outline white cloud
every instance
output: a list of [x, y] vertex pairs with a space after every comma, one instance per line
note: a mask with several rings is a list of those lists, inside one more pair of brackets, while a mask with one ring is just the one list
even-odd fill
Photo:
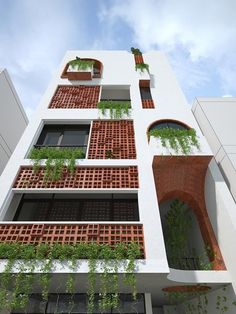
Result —
[[235, 55], [236, 51], [236, 21], [235, 17], [236, 7], [236, 0], [227, 0], [223, 1], [219, 0], [184, 0], [180, 1], [172, 0], [127, 0], [125, 1], [115, 1], [102, 12], [101, 17], [103, 20], [110, 19], [119, 23], [123, 20], [132, 29], [135, 43], [141, 48], [147, 50], [159, 48], [168, 53], [170, 58], [174, 57], [176, 53], [178, 54], [180, 46], [185, 53], [185, 64], [182, 68], [182, 75], [185, 67], [187, 72], [189, 71], [194, 84], [202, 84], [202, 79], [209, 80], [210, 73], [202, 67], [199, 73], [197, 69], [200, 64], [210, 62], [213, 68], [216, 67], [221, 80], [221, 90], [227, 93], [236, 90], [236, 78], [235, 73], [236, 63], [236, 59]]
[[[75, 38], [82, 38], [82, 32], [74, 26], [73, 19], [70, 18], [72, 11], [71, 5], [67, 1], [49, 0], [51, 1], [41, 0], [40, 2], [33, 0], [24, 0], [20, 1], [15, 1], [9, 7], [7, 13], [7, 24], [1, 23], [0, 34], [0, 39], [1, 45], [0, 54], [1, 66], [8, 69], [20, 98], [27, 111], [31, 113], [36, 106], [42, 94], [65, 51], [69, 49], [71, 44]], [[81, 15], [77, 12], [77, 19]]]

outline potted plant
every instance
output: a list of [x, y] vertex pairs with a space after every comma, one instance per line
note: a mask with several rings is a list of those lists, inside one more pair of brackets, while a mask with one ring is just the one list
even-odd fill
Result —
[[95, 60], [80, 59], [80, 58], [76, 56], [76, 59], [72, 60], [68, 63], [67, 74], [68, 79], [71, 80], [92, 80], [94, 61]]

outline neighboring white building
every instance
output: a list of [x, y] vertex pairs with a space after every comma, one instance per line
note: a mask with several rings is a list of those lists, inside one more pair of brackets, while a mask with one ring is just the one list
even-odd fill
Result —
[[20, 138], [28, 123], [28, 120], [22, 105], [16, 92], [9, 75], [6, 69], [0, 69], [0, 176], [14, 150]]
[[[158, 314], [177, 313], [199, 313], [201, 307], [211, 313], [220, 313], [222, 306], [228, 306], [228, 313], [235, 314], [235, 307], [232, 303], [236, 298], [231, 285], [236, 283], [230, 252], [234, 244], [226, 244], [232, 235], [219, 226], [218, 218], [225, 220], [231, 212], [229, 208], [232, 198], [213, 158], [213, 154], [194, 117], [164, 55], [155, 51], [136, 55], [123, 51], [68, 51], [40, 103], [37, 111], [28, 126], [0, 179], [0, 242], [30, 244], [48, 243], [73, 244], [80, 242], [106, 244], [114, 246], [118, 243], [136, 242], [143, 252], [136, 262], [135, 277], [137, 281], [138, 301], [132, 301], [130, 294], [132, 290], [120, 284], [118, 289], [121, 299], [120, 313]], [[84, 256], [77, 267], [72, 270], [67, 263], [54, 262], [48, 300], [44, 302], [40, 295], [41, 289], [38, 281], [26, 294], [23, 285], [17, 289], [18, 295], [30, 294], [30, 306], [26, 309], [16, 309], [11, 313], [46, 313], [60, 311], [64, 313], [86, 313], [86, 295], [88, 291], [89, 263]], [[32, 148], [41, 149], [49, 146], [56, 147], [56, 151], [64, 147], [81, 147], [86, 157], [77, 159], [75, 172], [71, 173], [65, 168], [59, 179], [45, 179], [45, 162], [35, 173], [29, 156]], [[193, 141], [195, 137], [191, 130], [195, 129], [199, 145], [188, 145], [182, 141], [185, 154], [179, 149], [164, 147], [159, 139], [147, 134], [166, 127], [170, 133], [182, 130], [188, 140], [191, 132]], [[122, 103], [132, 101], [129, 117], [118, 108], [115, 118], [111, 117], [108, 109], [106, 117], [96, 106], [101, 99], [106, 108], [110, 101]], [[75, 277], [75, 303], [74, 312], [70, 309], [65, 281], [71, 271]], [[173, 219], [183, 201], [188, 209], [182, 213], [181, 220], [168, 225], [167, 212]], [[187, 237], [179, 240], [178, 227], [185, 218], [189, 217]], [[77, 57], [83, 58], [83, 69], [79, 71], [68, 64]], [[177, 245], [171, 249], [170, 234], [171, 227], [176, 233], [172, 239]], [[102, 293], [104, 287], [98, 283], [95, 288], [96, 293]], [[4, 273], [4, 261], [0, 261], [0, 269]], [[125, 269], [119, 267], [120, 280]], [[111, 306], [106, 313], [115, 313]], [[149, 64], [149, 72], [145, 70], [145, 64]], [[208, 292], [204, 297], [198, 291]], [[186, 247], [185, 251], [180, 251], [181, 245]], [[91, 68], [86, 62], [92, 60]], [[11, 296], [12, 288], [7, 290]], [[180, 203], [173, 203], [177, 198]], [[97, 273], [102, 272], [98, 266]], [[102, 313], [98, 310], [92, 313]]]

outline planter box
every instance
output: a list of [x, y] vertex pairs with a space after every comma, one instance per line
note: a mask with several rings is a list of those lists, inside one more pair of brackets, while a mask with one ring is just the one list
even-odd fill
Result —
[[72, 67], [70, 64], [67, 70], [67, 76], [69, 80], [92, 80], [93, 70], [93, 66], [85, 70], [81, 70], [75, 67]]

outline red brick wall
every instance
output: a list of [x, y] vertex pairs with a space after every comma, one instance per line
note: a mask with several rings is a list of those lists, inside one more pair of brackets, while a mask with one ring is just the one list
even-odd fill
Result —
[[115, 159], [136, 159], [135, 141], [133, 123], [132, 121], [120, 120], [122, 121], [94, 121], [93, 124], [90, 142], [88, 157], [90, 159], [106, 159], [106, 151], [111, 151]]
[[205, 178], [207, 168], [212, 156], [155, 156], [153, 162], [153, 170], [158, 200], [159, 204], [169, 199], [177, 198], [189, 205], [194, 211], [198, 220], [200, 229], [205, 243], [211, 246], [211, 248], [215, 255], [212, 260], [214, 269], [216, 270], [225, 269], [224, 261], [222, 256], [206, 209], [204, 192]]
[[20, 171], [16, 179], [14, 184], [14, 188], [24, 189], [28, 188], [37, 189], [46, 188], [61, 189], [76, 188], [80, 189], [85, 188], [93, 189], [98, 188], [116, 188], [120, 189], [127, 188], [139, 188], [138, 177], [138, 170], [136, 166], [122, 167], [77, 167], [73, 174], [68, 173], [65, 167], [61, 180], [55, 181], [44, 181], [44, 169], [42, 166], [36, 174], [31, 167], [21, 167]]
[[144, 62], [142, 54], [138, 54], [140, 55], [134, 55], [135, 63], [138, 64], [143, 64]]
[[81, 85], [79, 86], [58, 86], [58, 87], [53, 97], [49, 106], [49, 108], [76, 108], [80, 109], [89, 108], [97, 108], [97, 104], [99, 99], [100, 87], [101, 86], [85, 86]]
[[0, 224], [0, 242], [8, 243], [12, 243], [16, 242], [24, 244], [34, 244], [47, 243], [51, 244], [55, 243], [64, 244], [89, 243], [108, 244], [113, 247], [119, 243], [127, 243], [134, 242], [139, 244], [143, 258], [144, 256], [144, 238], [143, 225], [135, 224], [114, 224], [110, 225], [106, 224]]
[[151, 109], [155, 108], [154, 103], [155, 102], [151, 99], [144, 99], [146, 100], [142, 100], [142, 108], [147, 109]]

